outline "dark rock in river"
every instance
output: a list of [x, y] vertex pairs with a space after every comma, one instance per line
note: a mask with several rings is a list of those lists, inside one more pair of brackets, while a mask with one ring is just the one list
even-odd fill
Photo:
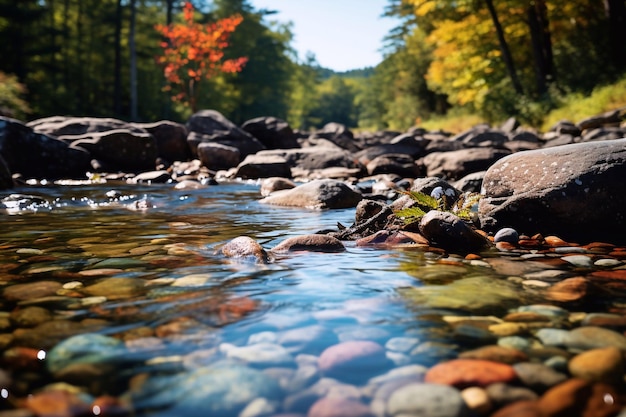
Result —
[[517, 153], [498, 161], [487, 171], [483, 183], [485, 197], [480, 201], [479, 212], [485, 228], [490, 229], [512, 227], [522, 232], [532, 234], [538, 232], [557, 235], [567, 240], [626, 241], [626, 195], [624, 191], [624, 179], [626, 175], [626, 139], [567, 145]]
[[0, 190], [8, 189], [13, 187], [13, 181], [12, 176], [7, 164], [0, 154]]
[[229, 169], [238, 165], [241, 160], [241, 152], [235, 147], [213, 142], [203, 142], [198, 144], [196, 152], [198, 157], [204, 166], [211, 170]]
[[164, 159], [169, 162], [180, 161], [188, 161], [191, 157], [191, 151], [187, 142], [187, 128], [182, 124], [164, 120], [153, 123], [133, 123], [132, 125], [144, 130], [151, 134], [155, 140], [157, 151], [157, 156]]
[[268, 263], [268, 255], [261, 245], [253, 239], [247, 236], [240, 236], [233, 239], [224, 245], [221, 249], [222, 254], [229, 258], [244, 260], [252, 260], [258, 263]]
[[458, 217], [451, 213], [432, 210], [422, 217], [419, 226], [421, 234], [436, 246], [447, 250], [454, 251], [467, 252], [480, 251], [490, 246], [490, 241], [470, 227], [469, 225]]
[[36, 132], [56, 137], [67, 136], [74, 136], [120, 129], [141, 133], [147, 132], [143, 128], [124, 121], [112, 118], [82, 117], [60, 116], [55, 116], [33, 120], [26, 125], [30, 127]]
[[242, 158], [266, 148], [258, 139], [237, 126], [217, 111], [213, 110], [201, 110], [190, 117], [186, 125], [189, 132], [187, 139], [193, 156], [198, 155], [197, 148], [200, 143], [207, 142], [213, 142], [237, 148], [240, 152]]
[[287, 239], [281, 242], [270, 251], [275, 252], [290, 252], [299, 251], [322, 252], [342, 252], [346, 250], [344, 245], [337, 239], [331, 236], [319, 234], [311, 234], [309, 235], [295, 236]]
[[277, 191], [259, 201], [260, 203], [315, 209], [327, 209], [348, 208], [355, 207], [362, 198], [361, 194], [340, 181], [332, 180], [317, 180], [304, 184], [292, 189]]
[[90, 155], [86, 150], [70, 146], [61, 140], [39, 133], [34, 132], [31, 128], [16, 120], [0, 116], [0, 154], [8, 166], [9, 170], [12, 174], [20, 174], [26, 178], [42, 178], [49, 179], [72, 178], [85, 178], [85, 173], [90, 170]]
[[445, 152], [432, 152], [420, 160], [426, 166], [427, 176], [435, 176], [442, 177], [449, 180], [457, 180], [468, 174], [485, 170], [498, 160], [510, 154], [509, 150], [484, 147], [477, 147]]
[[321, 129], [317, 131], [313, 134], [313, 137], [323, 138], [332, 142], [338, 146], [351, 152], [356, 152], [362, 149], [354, 139], [354, 134], [343, 124], [333, 122], [327, 124]]
[[237, 166], [236, 177], [247, 179], [253, 179], [275, 177], [286, 177], [288, 178], [292, 176], [290, 167], [285, 159], [278, 156], [270, 155], [257, 154], [253, 155], [249, 155]]
[[259, 140], [267, 149], [287, 149], [300, 147], [295, 134], [287, 122], [281, 119], [274, 117], [259, 117], [245, 122], [241, 127], [245, 131], [249, 133]]

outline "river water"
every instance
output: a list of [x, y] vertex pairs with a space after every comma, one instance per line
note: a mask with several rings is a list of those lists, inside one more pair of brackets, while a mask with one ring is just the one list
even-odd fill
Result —
[[[549, 314], [573, 314], [583, 308], [592, 313], [621, 312], [624, 297], [618, 288], [610, 299], [587, 299], [570, 307], [547, 297], [545, 289], [563, 276], [580, 275], [583, 267], [560, 261], [563, 255], [526, 253], [527, 259], [491, 251], [475, 261], [412, 247], [390, 248], [359, 247], [348, 241], [344, 253], [295, 253], [277, 256], [268, 266], [227, 259], [219, 252], [219, 246], [240, 235], [252, 237], [268, 250], [288, 237], [352, 225], [355, 209], [316, 211], [259, 204], [259, 185], [252, 183], [223, 183], [198, 190], [175, 190], [172, 185], [87, 184], [26, 187], [3, 192], [5, 211], [0, 216], [0, 281], [4, 295], [0, 315], [4, 368], [13, 378], [3, 397], [11, 407], [24, 406], [20, 400], [62, 381], [78, 388], [86, 405], [108, 395], [138, 415], [270, 415], [290, 412], [305, 414], [314, 400], [328, 393], [320, 385], [331, 378], [345, 391], [352, 386], [362, 404], [372, 405], [372, 382], [398, 369], [416, 365], [426, 368], [476, 347], [495, 344], [515, 333], [500, 335], [486, 332], [484, 324], [503, 324], [502, 317], [510, 312], [555, 307]], [[316, 363], [327, 348], [351, 341], [369, 341], [383, 347], [385, 356], [356, 368], [338, 366], [320, 370]], [[534, 342], [527, 330], [517, 342]], [[470, 317], [484, 317], [481, 325], [473, 325]], [[23, 361], [8, 361], [15, 356]]]

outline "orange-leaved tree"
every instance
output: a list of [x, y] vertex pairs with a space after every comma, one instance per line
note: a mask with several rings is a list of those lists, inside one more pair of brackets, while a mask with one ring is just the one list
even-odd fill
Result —
[[194, 8], [190, 2], [185, 2], [184, 9], [184, 22], [167, 25], [155, 25], [156, 30], [164, 37], [161, 43], [163, 54], [157, 57], [157, 61], [164, 69], [164, 74], [168, 84], [164, 89], [171, 92], [173, 100], [191, 108], [192, 112], [197, 111], [197, 100], [198, 84], [204, 79], [209, 79], [220, 73], [235, 73], [240, 72], [247, 61], [248, 57], [242, 57], [231, 59], [224, 59], [224, 50], [229, 44], [228, 39], [243, 19], [240, 15], [235, 15], [210, 24], [201, 24], [194, 22]]

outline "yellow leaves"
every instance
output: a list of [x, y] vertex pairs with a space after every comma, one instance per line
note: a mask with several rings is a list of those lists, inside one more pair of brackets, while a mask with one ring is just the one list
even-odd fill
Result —
[[437, 9], [437, 1], [433, 0], [412, 0], [411, 2], [415, 8], [415, 14], [418, 16], [425, 16], [430, 13]]

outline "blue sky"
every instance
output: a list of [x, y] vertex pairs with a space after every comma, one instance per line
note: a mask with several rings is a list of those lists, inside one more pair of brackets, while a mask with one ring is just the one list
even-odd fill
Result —
[[303, 59], [308, 51], [313, 52], [321, 66], [338, 71], [343, 71], [377, 65], [382, 59], [383, 37], [398, 24], [398, 20], [381, 17], [388, 0], [250, 0], [250, 4], [256, 9], [267, 9], [279, 11], [276, 15], [268, 16], [267, 20], [276, 20], [282, 22], [293, 22], [292, 30], [295, 36], [292, 46], [298, 51], [299, 58]]

